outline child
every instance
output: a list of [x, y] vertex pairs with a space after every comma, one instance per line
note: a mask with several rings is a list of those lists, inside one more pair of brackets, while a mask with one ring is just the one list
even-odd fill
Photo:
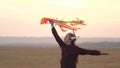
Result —
[[51, 28], [54, 38], [55, 36], [55, 38], [61, 49], [62, 56], [61, 57], [61, 62], [60, 60], [61, 64], [61, 68], [76, 68], [77, 59], [78, 55], [87, 55], [85, 54], [92, 55], [108, 55], [108, 53], [103, 53], [97, 50], [89, 50], [81, 48], [75, 45], [76, 37], [74, 34], [70, 33], [69, 33], [65, 36], [64, 41], [60, 38], [54, 26], [54, 24], [51, 20], [50, 22], [52, 29]]

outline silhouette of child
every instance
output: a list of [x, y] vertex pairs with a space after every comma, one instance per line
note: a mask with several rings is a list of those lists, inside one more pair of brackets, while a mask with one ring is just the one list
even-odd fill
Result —
[[108, 55], [108, 53], [103, 53], [97, 50], [90, 50], [81, 48], [75, 45], [76, 37], [74, 34], [70, 33], [69, 33], [64, 37], [64, 41], [60, 38], [54, 26], [54, 23], [51, 21], [49, 21], [51, 25], [52, 30], [51, 28], [52, 32], [52, 33], [55, 38], [61, 49], [61, 55], [62, 53], [61, 58], [61, 62], [60, 60], [61, 64], [61, 68], [76, 68], [76, 66], [78, 55], [88, 55], [86, 54], [91, 55]]

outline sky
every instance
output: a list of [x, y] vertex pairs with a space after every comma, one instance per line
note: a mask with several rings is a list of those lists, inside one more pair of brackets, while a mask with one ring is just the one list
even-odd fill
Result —
[[[76, 32], [76, 35], [82, 37], [105, 37], [120, 38], [120, 0], [0, 0], [0, 36], [4, 37], [5, 36], [10, 37], [8, 36], [17, 37], [52, 37], [51, 28], [49, 24], [41, 25], [40, 26], [40, 22], [41, 18], [45, 17], [52, 18], [56, 18], [62, 20], [62, 19], [67, 20], [76, 20], [76, 16], [77, 17], [81, 20], [84, 20], [87, 25], [85, 26], [79, 26], [82, 28]], [[64, 36], [67, 33], [72, 31], [62, 32], [58, 26], [55, 26], [60, 36]]]

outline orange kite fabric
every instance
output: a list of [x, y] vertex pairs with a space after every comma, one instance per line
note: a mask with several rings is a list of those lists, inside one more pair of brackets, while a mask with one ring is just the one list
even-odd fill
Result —
[[47, 23], [51, 22], [59, 26], [63, 32], [68, 31], [62, 28], [66, 28], [72, 30], [75, 35], [75, 31], [77, 31], [77, 29], [81, 29], [77, 27], [80, 25], [86, 25], [83, 20], [71, 21], [64, 21], [50, 18], [43, 17], [45, 18], [42, 18], [40, 24], [49, 24]]

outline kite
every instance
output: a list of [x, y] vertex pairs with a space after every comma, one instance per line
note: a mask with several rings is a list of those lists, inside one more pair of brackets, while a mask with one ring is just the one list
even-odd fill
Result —
[[64, 32], [68, 31], [63, 28], [66, 28], [73, 31], [73, 33], [74, 35], [76, 30], [77, 32], [77, 29], [81, 29], [77, 26], [82, 25], [86, 25], [83, 20], [79, 20], [77, 17], [77, 21], [72, 20], [74, 21], [66, 21], [60, 20], [49, 18], [44, 17], [43, 19], [42, 17], [40, 24], [49, 24], [49, 22], [51, 22], [59, 26], [63, 32]]

